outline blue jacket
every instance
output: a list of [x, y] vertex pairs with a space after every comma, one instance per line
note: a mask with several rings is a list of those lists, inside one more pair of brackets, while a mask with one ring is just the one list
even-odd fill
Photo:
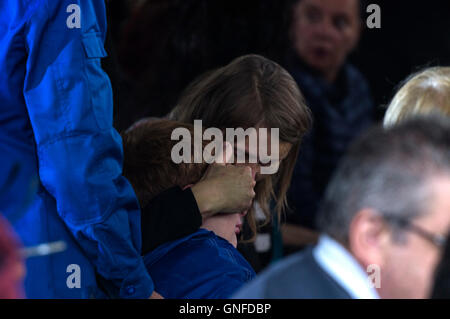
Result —
[[[2, 197], [0, 210], [10, 220], [25, 246], [33, 246], [45, 242], [64, 240], [68, 246], [64, 252], [44, 257], [35, 257], [27, 260], [26, 293], [30, 298], [84, 298], [105, 296], [99, 288], [98, 281], [111, 297], [148, 298], [153, 290], [153, 283], [140, 256], [141, 243], [139, 206], [131, 186], [121, 175], [123, 154], [120, 136], [112, 127], [112, 92], [109, 79], [101, 68], [100, 59], [106, 56], [103, 44], [106, 31], [105, 5], [103, 0], [1, 0], [0, 5], [0, 141], [1, 167], [10, 168], [19, 163], [22, 176], [39, 176], [36, 188], [16, 181], [8, 186], [8, 194], [14, 194], [20, 200]], [[22, 209], [25, 198], [34, 198], [26, 211]]]
[[245, 284], [255, 277], [255, 273], [248, 263], [237, 250], [227, 241], [204, 229], [201, 229], [195, 233], [178, 240], [160, 246], [144, 256], [145, 264], [155, 283], [155, 290], [167, 299], [221, 299], [228, 298]]

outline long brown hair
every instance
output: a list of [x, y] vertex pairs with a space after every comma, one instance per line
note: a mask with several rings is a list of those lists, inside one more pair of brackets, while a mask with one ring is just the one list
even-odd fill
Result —
[[[186, 123], [193, 123], [195, 119], [202, 120], [203, 127], [216, 127], [223, 130], [227, 128], [246, 128], [254, 127], [279, 128], [280, 141], [289, 143], [293, 146], [288, 156], [282, 163], [277, 173], [258, 182], [255, 188], [256, 198], [266, 217], [266, 222], [270, 222], [270, 201], [274, 200], [276, 204], [275, 210], [278, 218], [287, 208], [286, 194], [289, 187], [302, 138], [312, 125], [312, 116], [296, 83], [289, 73], [275, 62], [258, 55], [247, 55], [236, 59], [229, 64], [225, 66], [205, 74], [188, 86], [177, 105], [171, 113], [169, 118]], [[247, 220], [254, 236], [256, 232], [256, 225], [253, 207], [247, 215]]]

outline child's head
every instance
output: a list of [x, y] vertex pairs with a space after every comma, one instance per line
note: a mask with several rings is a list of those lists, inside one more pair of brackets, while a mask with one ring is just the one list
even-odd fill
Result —
[[[270, 133], [271, 128], [279, 128], [279, 157], [282, 162], [277, 173], [271, 176], [258, 174], [261, 164], [249, 164], [257, 173], [256, 198], [267, 218], [270, 222], [270, 214], [269, 203], [272, 198], [275, 202], [278, 215], [286, 208], [286, 196], [302, 138], [311, 126], [312, 122], [311, 114], [295, 81], [288, 72], [276, 63], [261, 56], [255, 55], [248, 55], [236, 59], [227, 65], [204, 75], [189, 86], [170, 115], [172, 119], [186, 123], [193, 123], [195, 119], [202, 120], [203, 127], [214, 127], [224, 130], [228, 128], [258, 129], [266, 127]], [[267, 141], [258, 141], [259, 145], [269, 142]], [[255, 230], [257, 226], [250, 224], [250, 228]], [[248, 215], [254, 215], [251, 209]]]
[[419, 115], [427, 115], [433, 113], [450, 116], [450, 67], [432, 67], [424, 70], [409, 77], [395, 95], [388, 108], [384, 120], [384, 126], [387, 127], [395, 125], [411, 117]]
[[[123, 173], [132, 185], [142, 206], [144, 206], [154, 197], [165, 190], [175, 186], [183, 188], [189, 187], [199, 181], [209, 165], [205, 163], [195, 163], [189, 164], [185, 163], [175, 164], [171, 157], [171, 150], [178, 141], [172, 141], [171, 136], [174, 130], [181, 127], [189, 130], [193, 137], [194, 129], [192, 125], [166, 120], [145, 119], [138, 122], [122, 134], [124, 149], [124, 164]], [[237, 235], [241, 231], [242, 219], [246, 213], [221, 214], [203, 219], [202, 228], [208, 229], [236, 246], [237, 242]], [[192, 144], [191, 154], [193, 158], [196, 150]], [[204, 147], [208, 142], [203, 142]]]

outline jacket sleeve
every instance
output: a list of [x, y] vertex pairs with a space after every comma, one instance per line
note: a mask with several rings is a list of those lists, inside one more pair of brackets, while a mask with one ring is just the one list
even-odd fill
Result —
[[130, 184], [121, 174], [123, 154], [121, 137], [112, 127], [112, 91], [109, 79], [101, 68], [100, 59], [106, 56], [103, 44], [106, 31], [105, 5], [103, 0], [44, 0], [29, 2], [37, 7], [30, 16], [24, 29], [24, 39], [27, 50], [27, 70], [24, 82], [24, 96], [32, 127], [38, 155], [40, 180], [47, 191], [55, 198], [58, 212], [101, 278], [108, 283], [108, 292], [112, 297], [148, 298], [153, 290], [153, 283], [140, 256], [141, 245], [140, 212], [137, 200]]

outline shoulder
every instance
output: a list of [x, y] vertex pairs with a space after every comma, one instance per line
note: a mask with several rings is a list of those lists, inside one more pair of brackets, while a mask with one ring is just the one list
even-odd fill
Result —
[[312, 253], [309, 250], [305, 252], [301, 252], [286, 258], [283, 260], [270, 267], [249, 284], [242, 289], [235, 297], [236, 298], [250, 299], [257, 298], [295, 298], [298, 296], [299, 286], [307, 280], [310, 281], [310, 267], [313, 261]]
[[355, 65], [348, 63], [344, 66], [345, 70], [344, 71], [346, 75], [347, 81], [348, 81], [350, 85], [356, 85], [361, 88], [369, 92], [369, 85], [367, 79]]
[[195, 233], [181, 240], [164, 245], [144, 257], [145, 264], [155, 282], [157, 288], [165, 292], [167, 296], [179, 298], [227, 298], [255, 276], [254, 272], [242, 257], [243, 263], [239, 258], [239, 254], [234, 247], [211, 232], [204, 230], [200, 230]]
[[208, 251], [215, 259], [220, 260], [221, 264], [228, 268], [229, 271], [238, 270], [239, 272], [244, 271], [246, 272], [249, 279], [253, 278], [255, 274], [253, 269], [237, 249], [226, 240], [216, 235], [212, 232], [208, 232], [204, 238], [203, 249]]
[[317, 262], [313, 254], [313, 248], [309, 248], [304, 252], [298, 253], [276, 264], [263, 273], [255, 280], [245, 287], [234, 297], [246, 299], [338, 299], [343, 299], [350, 298], [350, 295], [327, 273]]
[[190, 260], [194, 259], [203, 261], [201, 266], [196, 266], [202, 268], [206, 272], [210, 273], [213, 278], [215, 273], [217, 276], [244, 283], [249, 281], [254, 278], [256, 274], [250, 265], [234, 246], [224, 239], [220, 238], [212, 232], [204, 230], [198, 230], [197, 235], [177, 247], [177, 255], [181, 258], [186, 258]]

